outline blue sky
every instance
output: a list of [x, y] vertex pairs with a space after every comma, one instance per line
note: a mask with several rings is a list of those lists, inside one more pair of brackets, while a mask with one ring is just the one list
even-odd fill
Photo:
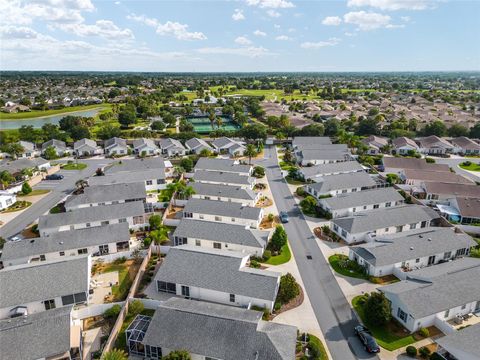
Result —
[[0, 69], [6, 70], [167, 71], [421, 71], [480, 70], [479, 19], [480, 1], [436, 0], [355, 0], [317, 1], [273, 0], [192, 1], [60, 0], [0, 0]]

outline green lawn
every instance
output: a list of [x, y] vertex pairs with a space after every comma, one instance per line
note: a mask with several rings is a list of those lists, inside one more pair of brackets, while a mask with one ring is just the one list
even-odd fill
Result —
[[83, 163], [69, 163], [71, 164], [67, 164], [61, 167], [64, 170], [82, 170], [86, 168], [87, 166], [87, 164]]
[[289, 176], [286, 176], [285, 179], [287, 182], [288, 183], [292, 185], [304, 185], [305, 183], [305, 182], [294, 179]]
[[131, 286], [133, 281], [129, 275], [129, 269], [126, 263], [119, 264], [111, 263], [102, 271], [104, 273], [118, 271], [119, 277], [119, 281], [118, 285], [112, 286], [112, 294], [114, 298], [114, 301], [123, 301], [126, 297]]
[[324, 346], [320, 339], [317, 337], [311, 334], [307, 334], [309, 335], [309, 339], [311, 343], [315, 344], [320, 353], [315, 359], [322, 360], [328, 360], [328, 356]]
[[387, 350], [392, 351], [408, 345], [412, 344], [416, 342], [416, 340], [412, 334], [403, 335], [401, 336], [392, 332], [388, 330], [386, 326], [381, 326], [369, 323], [365, 321], [365, 316], [364, 312], [363, 307], [360, 303], [361, 298], [362, 300], [363, 294], [352, 299], [352, 305], [355, 310], [362, 321], [368, 328], [372, 333], [376, 340], [379, 346], [383, 347]]
[[28, 194], [23, 194], [21, 193], [16, 196], [22, 197], [25, 197], [41, 195], [46, 194], [50, 192], [50, 190], [46, 189], [34, 189], [36, 190], [32, 190], [32, 192]]
[[65, 113], [66, 114], [71, 112], [88, 110], [100, 108], [99, 109], [109, 106], [105, 104], [94, 104], [96, 105], [76, 106], [59, 109], [49, 110], [42, 111], [44, 110], [34, 110], [29, 112], [11, 113], [0, 113], [0, 120], [17, 120], [28, 119], [45, 116], [56, 115]]
[[328, 260], [331, 266], [334, 270], [336, 272], [344, 276], [363, 279], [368, 280], [368, 276], [363, 273], [356, 271], [351, 267], [345, 268], [340, 265], [341, 261], [345, 261], [348, 260], [348, 257], [344, 255], [339, 254], [335, 254], [331, 256], [330, 256]]
[[270, 257], [265, 263], [264, 261], [265, 264], [274, 265], [280, 265], [288, 262], [291, 258], [291, 253], [288, 244], [286, 244], [282, 247], [280, 255]]
[[33, 203], [26, 201], [18, 201], [6, 209], [0, 212], [5, 213], [9, 213], [19, 211], [28, 208]]
[[470, 165], [465, 165], [462, 163], [458, 166], [461, 168], [465, 170], [472, 171], [480, 171], [480, 163], [477, 163], [471, 162]]

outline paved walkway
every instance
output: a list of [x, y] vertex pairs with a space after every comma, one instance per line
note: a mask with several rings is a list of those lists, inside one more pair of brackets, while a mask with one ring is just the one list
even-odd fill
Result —
[[[25, 212], [28, 208], [19, 211], [4, 213], [0, 213], [0, 227], [5, 225], [10, 221], [14, 219], [18, 216]], [[27, 201], [32, 203], [30, 207], [41, 200], [43, 198], [49, 194], [47, 193], [45, 194], [38, 195], [32, 196], [17, 196], [17, 202], [20, 201]]]

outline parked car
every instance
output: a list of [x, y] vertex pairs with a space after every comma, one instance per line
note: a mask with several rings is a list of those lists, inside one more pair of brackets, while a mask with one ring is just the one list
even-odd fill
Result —
[[360, 325], [355, 327], [355, 332], [356, 334], [360, 339], [364, 346], [366, 351], [370, 353], [378, 353], [380, 352], [380, 348], [376, 342], [370, 331], [365, 327], [362, 325]]
[[60, 180], [64, 178], [64, 176], [60, 174], [50, 174], [45, 177], [46, 180]]
[[288, 212], [282, 211], [281, 211], [279, 215], [280, 219], [282, 223], [288, 223], [289, 221], [289, 217], [287, 213]]

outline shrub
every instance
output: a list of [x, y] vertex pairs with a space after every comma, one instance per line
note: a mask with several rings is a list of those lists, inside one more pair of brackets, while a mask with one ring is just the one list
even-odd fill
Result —
[[251, 260], [250, 263], [250, 267], [254, 268], [258, 268], [260, 267], [260, 263], [259, 262], [255, 260]]
[[22, 193], [26, 195], [32, 192], [32, 189], [28, 182], [24, 182], [22, 186]]
[[407, 355], [411, 357], [416, 357], [417, 353], [417, 350], [415, 346], [410, 346], [412, 345], [408, 346], [407, 345], [406, 351]]
[[272, 255], [270, 250], [265, 250], [263, 254], [263, 259], [266, 261], [271, 258]]
[[134, 316], [140, 314], [144, 309], [144, 304], [139, 300], [133, 300], [129, 305], [128, 310], [129, 314], [131, 314]]
[[425, 347], [422, 347], [419, 349], [419, 353], [422, 358], [427, 358], [430, 354], [431, 352], [429, 348]]
[[300, 206], [303, 212], [307, 214], [312, 214], [316, 212], [317, 202], [317, 201], [313, 196], [309, 195], [308, 195], [300, 202]]
[[321, 351], [317, 343], [314, 342], [310, 340], [307, 345], [307, 346], [310, 351], [310, 357], [314, 359], [316, 359], [320, 357]]
[[176, 351], [172, 351], [167, 355], [161, 358], [164, 360], [191, 360], [191, 356], [190, 355], [187, 351], [183, 350], [174, 350]]
[[422, 327], [419, 331], [419, 332], [422, 337], [426, 337], [425, 338], [430, 336], [429, 331], [427, 328]]
[[277, 225], [274, 234], [273, 234], [269, 245], [273, 251], [280, 252], [282, 247], [286, 244], [288, 239], [286, 233], [284, 229], [281, 225]]
[[425, 158], [425, 159], [427, 163], [435, 163], [435, 159], [428, 157]]
[[376, 292], [372, 292], [366, 301], [364, 306], [365, 316], [368, 323], [382, 325], [386, 324], [391, 318], [391, 304], [389, 300], [385, 296], [383, 293]]
[[471, 161], [465, 161], [460, 164], [467, 167], [472, 165]]
[[155, 230], [159, 228], [160, 228], [162, 220], [161, 216], [159, 215], [153, 215], [149, 218], [149, 222], [150, 228], [151, 230]]
[[265, 170], [264, 168], [260, 166], [256, 166], [253, 170], [253, 176], [257, 177], [258, 178], [263, 178], [265, 175]]
[[303, 186], [301, 186], [296, 189], [296, 193], [297, 195], [302, 197], [305, 196], [305, 190]]
[[280, 303], [285, 304], [296, 297], [300, 294], [300, 287], [293, 276], [289, 273], [282, 276], [280, 280], [280, 284], [277, 299]]
[[126, 262], [127, 260], [128, 259], [124, 256], [119, 258], [118, 258], [113, 261], [113, 263], [119, 265], [117, 264], [122, 264]]
[[110, 308], [106, 310], [103, 314], [103, 316], [107, 319], [116, 319], [119, 314], [121, 310], [121, 306], [117, 304], [115, 305], [114, 305]]

